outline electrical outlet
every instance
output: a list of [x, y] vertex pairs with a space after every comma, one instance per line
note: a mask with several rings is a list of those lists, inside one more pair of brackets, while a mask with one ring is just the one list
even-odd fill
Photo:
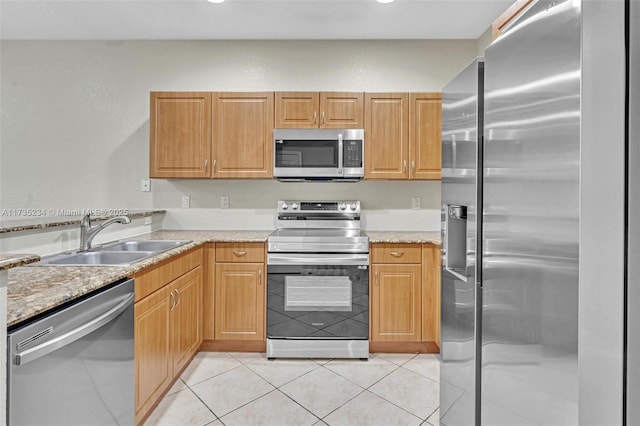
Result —
[[229, 207], [229, 197], [228, 195], [224, 195], [220, 197], [220, 207], [223, 209], [228, 209]]
[[188, 196], [182, 196], [182, 208], [190, 208], [190, 197]]
[[412, 197], [412, 209], [417, 210], [421, 209], [421, 198], [419, 197]]
[[141, 182], [141, 191], [144, 192], [150, 192], [150, 183], [151, 185], [150, 179], [142, 179]]

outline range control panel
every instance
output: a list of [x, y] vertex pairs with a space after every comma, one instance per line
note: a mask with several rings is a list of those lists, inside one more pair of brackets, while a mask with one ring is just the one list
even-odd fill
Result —
[[360, 202], [355, 200], [333, 201], [311, 201], [289, 200], [285, 200], [283, 201], [278, 201], [278, 214], [283, 213], [292, 212], [299, 213], [312, 212], [316, 214], [323, 212], [330, 213], [340, 213], [344, 212], [353, 213], [360, 213]]

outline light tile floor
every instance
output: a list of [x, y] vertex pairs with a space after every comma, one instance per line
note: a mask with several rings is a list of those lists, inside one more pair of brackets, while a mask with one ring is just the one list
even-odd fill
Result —
[[286, 359], [267, 360], [265, 354], [251, 353], [220, 353], [202, 352], [197, 354], [180, 378], [146, 421], [145, 426], [158, 425], [228, 426], [239, 425], [289, 426], [308, 425], [383, 426], [400, 425], [428, 425], [439, 426], [439, 360], [435, 354], [372, 354], [368, 361], [336, 359], [332, 360]]

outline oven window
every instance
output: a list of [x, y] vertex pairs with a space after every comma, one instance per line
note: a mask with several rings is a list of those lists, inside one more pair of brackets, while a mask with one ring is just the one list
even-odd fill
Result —
[[368, 266], [346, 265], [267, 265], [267, 334], [268, 338], [287, 339], [310, 338], [308, 339], [367, 339], [369, 332], [369, 275]]
[[324, 310], [341, 311], [351, 311], [351, 280], [347, 277], [287, 276], [285, 279], [285, 302], [284, 307], [285, 311], [320, 311]]
[[275, 143], [275, 157], [276, 167], [283, 168], [338, 168], [338, 141], [316, 140], [282, 140]]

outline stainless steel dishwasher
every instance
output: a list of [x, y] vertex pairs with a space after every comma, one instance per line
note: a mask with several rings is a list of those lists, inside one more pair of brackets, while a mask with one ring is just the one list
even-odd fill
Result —
[[112, 284], [106, 289], [55, 311], [23, 326], [8, 332], [8, 383], [7, 424], [15, 425], [134, 425], [134, 280], [127, 280]]

